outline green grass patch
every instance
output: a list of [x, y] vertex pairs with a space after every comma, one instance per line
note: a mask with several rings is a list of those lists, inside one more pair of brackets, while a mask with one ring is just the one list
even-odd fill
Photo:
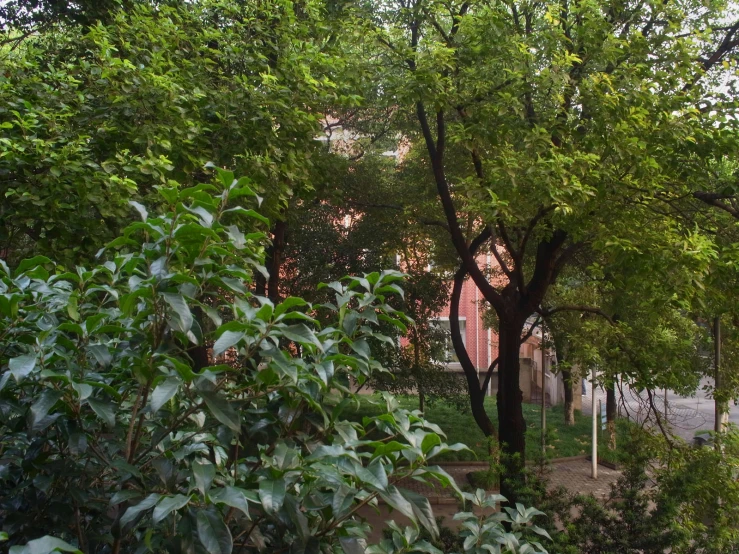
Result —
[[[469, 410], [461, 411], [457, 408], [441, 403], [436, 403], [426, 409], [425, 418], [438, 425], [446, 434], [448, 443], [463, 443], [473, 450], [446, 454], [442, 459], [446, 461], [460, 461], [485, 460], [487, 456], [487, 441], [475, 422]], [[575, 413], [575, 425], [565, 426], [563, 406], [556, 406], [546, 410], [547, 422], [547, 459], [591, 454], [591, 429], [592, 421], [590, 416], [583, 416], [579, 411]], [[541, 459], [540, 406], [531, 404], [523, 404], [523, 411], [527, 426], [527, 460]], [[384, 412], [384, 401], [378, 396], [362, 396], [359, 409], [352, 411], [351, 407], [344, 413], [348, 418], [360, 422], [363, 417], [374, 417]], [[618, 462], [620, 457], [618, 452], [608, 452], [605, 431], [601, 430], [599, 421], [599, 456], [609, 461]], [[628, 433], [629, 422], [623, 420], [617, 420], [617, 445], [622, 443]], [[497, 412], [495, 399], [489, 396], [485, 401], [486, 410], [493, 423], [497, 425]], [[416, 397], [397, 397], [401, 407], [410, 410], [418, 410], [418, 401]]]

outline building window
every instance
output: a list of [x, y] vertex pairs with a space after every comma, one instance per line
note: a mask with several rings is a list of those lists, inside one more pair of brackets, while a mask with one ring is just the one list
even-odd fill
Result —
[[[450, 323], [448, 318], [440, 318], [434, 321], [434, 325], [438, 326], [444, 333], [441, 351], [441, 357], [440, 362], [448, 364], [459, 364], [459, 360], [453, 347], [451, 336], [451, 332]], [[466, 347], [466, 320], [461, 317], [459, 319], [460, 329], [462, 340]]]

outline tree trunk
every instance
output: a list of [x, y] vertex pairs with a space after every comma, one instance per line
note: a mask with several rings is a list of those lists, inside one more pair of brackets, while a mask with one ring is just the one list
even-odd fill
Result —
[[501, 492], [510, 502], [514, 502], [516, 497], [517, 483], [521, 478], [525, 462], [525, 434], [526, 426], [522, 409], [522, 393], [519, 386], [520, 364], [519, 360], [520, 340], [525, 318], [506, 321], [501, 318], [499, 336], [499, 382], [497, 396], [497, 407], [499, 426], [499, 439], [504, 456], [503, 462], [507, 478], [501, 485]]
[[285, 237], [287, 229], [287, 222], [282, 220], [277, 220], [272, 231], [273, 236], [271, 250], [271, 254], [268, 267], [269, 277], [267, 294], [271, 301], [276, 304], [279, 300], [279, 292], [280, 274], [285, 244]]
[[[202, 342], [196, 345], [189, 344], [186, 348], [186, 352], [191, 361], [191, 366], [194, 373], [200, 373], [203, 369], [211, 364], [208, 346]], [[204, 328], [203, 311], [199, 306], [195, 306], [192, 311], [194, 319], [201, 328]]]
[[423, 381], [420, 377], [420, 348], [418, 332], [412, 333], [414, 354], [414, 372], [416, 376], [416, 380], [419, 403], [419, 410], [424, 414], [425, 404], [425, 397], [423, 389]]
[[564, 387], [564, 411], [565, 425], [570, 426], [575, 425], [574, 414], [574, 398], [572, 373], [569, 368], [568, 359], [568, 345], [566, 340], [562, 334], [550, 327], [550, 331], [553, 337], [557, 358], [558, 369], [561, 373]]
[[459, 269], [455, 275], [450, 303], [450, 313], [449, 318], [452, 343], [467, 381], [471, 411], [476, 423], [486, 437], [497, 437], [497, 431], [485, 410], [484, 403], [485, 394], [481, 388], [477, 372], [467, 353], [461, 334], [459, 319], [459, 308], [462, 289], [467, 273], [464, 269]]
[[258, 296], [266, 296], [274, 303], [279, 302], [279, 292], [280, 272], [285, 245], [285, 237], [287, 229], [287, 221], [277, 220], [271, 230], [272, 241], [266, 250], [265, 255], [265, 267], [268, 271], [269, 279], [257, 271], [255, 278], [255, 294]]
[[572, 373], [570, 370], [561, 370], [564, 386], [564, 407], [565, 425], [570, 426], [575, 425], [574, 410], [574, 399]]
[[606, 412], [608, 441], [608, 449], [615, 452], [616, 446], [616, 426], [617, 404], [616, 396], [615, 379], [607, 384], [606, 397]]

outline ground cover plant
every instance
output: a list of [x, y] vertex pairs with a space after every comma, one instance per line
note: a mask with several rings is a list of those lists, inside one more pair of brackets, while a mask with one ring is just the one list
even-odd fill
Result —
[[[58, 550], [91, 553], [152, 552], [230, 553], [235, 549], [253, 552], [364, 552], [368, 526], [355, 516], [358, 509], [381, 500], [436, 537], [438, 531], [428, 499], [395, 486], [405, 477], [433, 481], [457, 489], [445, 471], [428, 463], [446, 451], [465, 449], [464, 445], [448, 445], [439, 427], [404, 409], [388, 394], [384, 411], [367, 426], [346, 420], [342, 414], [354, 402], [348, 380], [362, 381], [381, 368], [371, 355], [367, 339], [384, 340], [375, 330], [380, 319], [403, 325], [405, 318], [384, 303], [388, 295], [401, 294], [398, 272], [374, 273], [329, 284], [335, 301], [313, 306], [294, 296], [275, 304], [248, 291], [255, 272], [262, 271], [262, 226], [268, 222], [254, 208], [260, 202], [247, 180], [218, 169], [219, 183], [159, 188], [166, 209], [155, 215], [133, 202], [141, 220], [133, 224], [101, 254], [97, 266], [68, 270], [39, 255], [12, 268], [0, 263], [0, 453], [0, 529], [13, 554], [39, 554]], [[480, 552], [483, 543], [518, 552], [544, 550], [525, 539], [535, 512], [516, 506], [507, 517], [480, 528], [466, 526], [463, 551]], [[412, 528], [395, 530], [391, 546], [374, 552], [437, 552]], [[497, 502], [481, 492], [469, 501], [483, 505]]]

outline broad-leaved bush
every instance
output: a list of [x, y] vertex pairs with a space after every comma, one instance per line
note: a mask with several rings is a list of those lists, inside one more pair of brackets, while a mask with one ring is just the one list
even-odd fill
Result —
[[[389, 394], [384, 398], [387, 412], [360, 424], [344, 417], [357, 401], [350, 388], [383, 369], [373, 357], [368, 342], [397, 346], [377, 332], [381, 320], [404, 327], [409, 320], [386, 303], [389, 296], [402, 294], [400, 273], [389, 271], [328, 283], [331, 301], [317, 306], [291, 296], [276, 304], [249, 291], [255, 272], [261, 272], [265, 235], [258, 230], [268, 222], [256, 209], [260, 200], [245, 178], [236, 179], [230, 171], [218, 170], [218, 183], [188, 187], [160, 187], [164, 207], [158, 215], [133, 202], [141, 218], [99, 254], [99, 265], [69, 271], [41, 256], [23, 261], [13, 269], [0, 262], [0, 530], [12, 553], [79, 551], [88, 553], [185, 552], [219, 554], [235, 552], [364, 552], [369, 528], [358, 512], [383, 503], [409, 518], [416, 527], [395, 531], [396, 552], [436, 551], [430, 543], [418, 540], [418, 525], [436, 538], [438, 528], [428, 499], [402, 487], [402, 480], [410, 478], [456, 488], [453, 479], [433, 462], [434, 457], [464, 445], [447, 445], [440, 429], [414, 412], [403, 411]], [[500, 520], [481, 530], [464, 523], [479, 538], [493, 529], [503, 538], [503, 551], [535, 551], [504, 529]], [[480, 540], [464, 539], [465, 550], [480, 552]]]

